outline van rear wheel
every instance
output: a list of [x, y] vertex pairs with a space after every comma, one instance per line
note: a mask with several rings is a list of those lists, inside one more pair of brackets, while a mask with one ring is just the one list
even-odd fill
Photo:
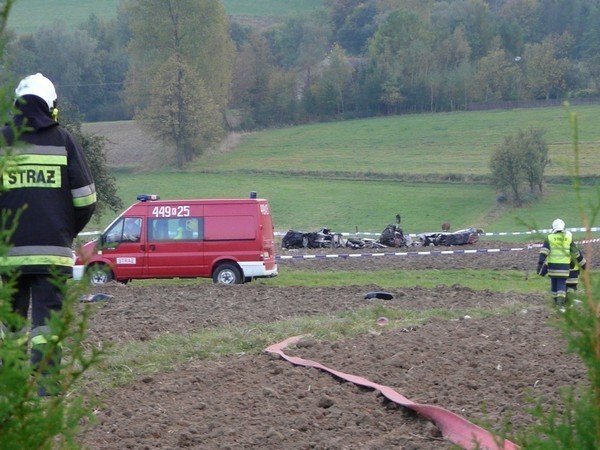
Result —
[[236, 266], [232, 264], [223, 264], [218, 266], [215, 270], [213, 274], [213, 282], [221, 284], [242, 284], [243, 280], [240, 269]]
[[107, 265], [103, 264], [96, 264], [88, 269], [88, 273], [90, 277], [90, 280], [93, 285], [103, 285], [108, 283], [114, 279], [114, 276], [111, 270]]

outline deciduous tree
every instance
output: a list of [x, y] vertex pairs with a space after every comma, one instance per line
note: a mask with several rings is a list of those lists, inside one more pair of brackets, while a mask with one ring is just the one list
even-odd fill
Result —
[[126, 93], [128, 100], [138, 111], [137, 116], [147, 124], [157, 137], [175, 143], [178, 152], [177, 161], [180, 166], [206, 149], [222, 131], [224, 116], [230, 89], [234, 52], [234, 45], [229, 36], [228, 22], [222, 3], [218, 0], [129, 0], [127, 6], [130, 22], [131, 39], [129, 47], [131, 59], [127, 78]]
[[223, 134], [222, 117], [218, 106], [212, 99], [204, 85], [203, 81], [194, 70], [175, 54], [158, 67], [150, 87], [150, 102], [147, 108], [139, 112], [137, 116], [143, 127], [160, 140], [175, 145], [176, 149], [176, 162], [178, 169], [201, 153], [203, 149], [210, 147], [219, 141]]
[[272, 56], [266, 39], [257, 32], [251, 32], [246, 42], [242, 43], [237, 54], [233, 76], [231, 103], [237, 109], [242, 109], [243, 125], [250, 125], [257, 124], [263, 126], [268, 124], [259, 112], [265, 105], [269, 84], [274, 72], [278, 70], [272, 62]]
[[476, 60], [487, 54], [490, 50], [493, 44], [494, 39], [497, 35], [497, 22], [491, 13], [487, 4], [484, 0], [455, 0], [450, 2], [435, 2], [432, 14], [432, 21], [434, 29], [445, 34], [451, 34], [458, 27], [464, 28], [467, 40], [471, 49], [471, 57]]
[[87, 117], [88, 112], [100, 107], [105, 103], [107, 96], [105, 80], [105, 67], [102, 63], [101, 55], [105, 57], [105, 52], [98, 51], [98, 42], [84, 30], [68, 30], [63, 22], [58, 21], [49, 26], [42, 27], [32, 35], [19, 36], [12, 42], [8, 50], [10, 62], [8, 66], [17, 79], [29, 74], [39, 72], [43, 67], [43, 73], [52, 80], [57, 87], [60, 97], [69, 101], [73, 104]]
[[123, 203], [117, 192], [117, 187], [116, 178], [109, 171], [105, 152], [106, 141], [105, 137], [83, 132], [79, 121], [65, 125], [75, 137], [82, 147], [93, 177], [96, 188], [97, 196], [97, 204], [95, 215], [98, 218], [108, 210], [115, 212], [122, 210]]
[[529, 185], [530, 192], [534, 193], [536, 190], [541, 194], [543, 191], [544, 171], [549, 162], [548, 151], [548, 145], [543, 136], [545, 132], [543, 129], [530, 129], [526, 131], [520, 130], [517, 135], [517, 141], [519, 142], [524, 154], [524, 165], [525, 177]]
[[514, 98], [517, 94], [520, 85], [519, 78], [521, 68], [515, 62], [499, 45], [499, 40], [495, 40], [497, 44], [494, 50], [490, 51], [488, 55], [480, 59], [477, 65], [476, 78], [480, 98], [485, 101], [493, 100], [508, 99]]
[[356, 55], [362, 54], [366, 48], [368, 40], [375, 32], [377, 28], [376, 16], [378, 12], [374, 1], [369, 2], [364, 2], [354, 7], [345, 19], [342, 25], [337, 31], [337, 40], [341, 46], [351, 54]]
[[342, 48], [338, 45], [334, 45], [326, 61], [326, 66], [323, 70], [317, 85], [316, 101], [325, 107], [321, 110], [328, 115], [340, 114], [345, 112], [345, 108], [346, 96], [352, 76], [352, 69]]
[[568, 59], [564, 58], [558, 56], [559, 40], [555, 37], [548, 37], [538, 44], [536, 43], [526, 45], [523, 59], [524, 63], [527, 87], [531, 97], [548, 99], [560, 96], [567, 86], [567, 75], [570, 65]]
[[282, 124], [297, 123], [299, 118], [300, 109], [296, 93], [297, 86], [295, 73], [289, 71], [285, 72], [279, 71], [274, 71], [269, 79], [264, 105], [259, 108], [259, 114], [267, 123], [279, 125]]
[[524, 156], [519, 147], [517, 140], [514, 136], [507, 136], [502, 144], [497, 147], [494, 151], [491, 158], [490, 167], [494, 184], [499, 190], [504, 191], [509, 195], [515, 206], [521, 206], [523, 202], [521, 187], [524, 175]]
[[547, 144], [543, 138], [544, 130], [540, 129], [530, 129], [526, 131], [519, 130], [516, 135], [505, 137], [504, 142], [493, 151], [490, 164], [494, 186], [503, 191], [507, 190], [515, 206], [521, 206], [524, 198], [523, 187], [524, 183], [528, 186], [530, 194], [535, 195], [542, 192], [544, 171], [549, 161]]
[[398, 9], [390, 14], [371, 40], [369, 46], [369, 54], [373, 68], [373, 72], [379, 79], [382, 90], [381, 101], [388, 106], [396, 103], [400, 100], [409, 99], [414, 101], [419, 98], [423, 101], [428, 99], [428, 91], [426, 85], [432, 66], [431, 56], [432, 36], [429, 26], [416, 13], [403, 9]]
[[326, 16], [321, 11], [306, 15], [298, 15], [287, 18], [283, 24], [272, 28], [265, 33], [270, 45], [275, 59], [279, 65], [286, 69], [294, 69], [303, 72], [305, 81], [304, 85], [308, 87], [311, 83], [311, 75], [314, 68], [326, 57], [330, 44], [331, 29]]

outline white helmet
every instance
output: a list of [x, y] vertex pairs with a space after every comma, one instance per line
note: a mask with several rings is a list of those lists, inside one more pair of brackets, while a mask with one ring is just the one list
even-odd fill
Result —
[[553, 233], [565, 231], [565, 222], [561, 219], [557, 218], [559, 219], [555, 219], [552, 223], [552, 227]]
[[21, 80], [19, 84], [15, 90], [15, 94], [17, 98], [27, 95], [34, 95], [41, 98], [47, 103], [49, 110], [52, 110], [55, 106], [55, 102], [57, 98], [55, 87], [51, 81], [40, 73], [36, 73], [35, 75], [30, 75]]

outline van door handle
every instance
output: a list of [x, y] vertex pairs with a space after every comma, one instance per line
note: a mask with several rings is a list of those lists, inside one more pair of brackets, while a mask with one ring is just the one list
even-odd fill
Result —
[[149, 247], [150, 251], [155, 251], [155, 245], [151, 244]]

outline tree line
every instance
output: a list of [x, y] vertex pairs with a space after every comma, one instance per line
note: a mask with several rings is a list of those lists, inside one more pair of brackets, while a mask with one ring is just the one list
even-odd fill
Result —
[[40, 28], [35, 34], [10, 35], [2, 73], [15, 77], [41, 70], [57, 83], [63, 100], [76, 106], [85, 121], [125, 120], [135, 118], [159, 139], [173, 143], [177, 149], [176, 165], [181, 166], [219, 140], [226, 129], [247, 129], [381, 115], [468, 109], [471, 103], [498, 100], [558, 99], [600, 96], [600, 1], [591, 0], [324, 0], [324, 10], [290, 16], [268, 27], [255, 26], [226, 15], [220, 0], [123, 0], [113, 20], [103, 20], [93, 15], [75, 29], [59, 24]]

